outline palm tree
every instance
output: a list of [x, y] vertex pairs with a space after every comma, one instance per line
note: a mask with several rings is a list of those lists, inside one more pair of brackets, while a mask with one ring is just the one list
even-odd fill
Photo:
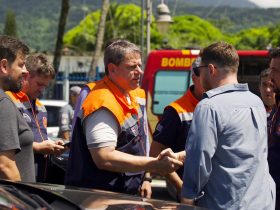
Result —
[[109, 0], [103, 0], [100, 19], [98, 27], [97, 36], [95, 45], [95, 49], [91, 64], [91, 67], [89, 73], [88, 72], [89, 81], [94, 81], [96, 74], [96, 69], [99, 57], [100, 57], [102, 47], [104, 38], [105, 30], [106, 19], [109, 8], [110, 5]]
[[[61, 3], [61, 7], [60, 16], [59, 20], [57, 37], [56, 46], [54, 54], [53, 65], [56, 72], [57, 74], [58, 72], [61, 58], [62, 54], [63, 38], [65, 30], [66, 23], [69, 10], [70, 7], [69, 0], [62, 0]], [[55, 85], [55, 80], [50, 83], [47, 93], [48, 91], [48, 98], [57, 98], [54, 91]]]
[[60, 16], [58, 28], [57, 40], [56, 45], [54, 56], [53, 64], [56, 72], [58, 72], [59, 67], [62, 53], [63, 39], [68, 14], [70, 6], [69, 4], [69, 0], [62, 0]]

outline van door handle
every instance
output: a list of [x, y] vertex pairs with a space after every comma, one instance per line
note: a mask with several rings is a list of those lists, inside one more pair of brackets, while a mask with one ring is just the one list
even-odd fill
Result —
[[153, 104], [159, 104], [159, 101], [154, 101]]

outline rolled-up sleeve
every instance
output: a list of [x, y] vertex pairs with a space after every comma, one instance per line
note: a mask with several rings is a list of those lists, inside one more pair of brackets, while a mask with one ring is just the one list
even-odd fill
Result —
[[194, 116], [189, 133], [187, 139], [185, 150], [187, 155], [184, 166], [183, 186], [182, 193], [182, 197], [190, 199], [196, 199], [202, 194], [202, 190], [207, 182], [211, 173], [212, 169], [212, 165], [211, 160], [215, 153], [217, 146], [218, 142], [217, 133], [217, 126], [219, 119], [216, 111], [209, 105], [203, 104], [199, 104], [195, 110]]

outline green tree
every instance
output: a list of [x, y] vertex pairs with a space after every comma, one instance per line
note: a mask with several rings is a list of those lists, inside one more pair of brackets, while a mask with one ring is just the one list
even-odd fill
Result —
[[280, 45], [280, 24], [278, 24], [274, 26], [269, 28], [269, 31], [271, 35], [271, 39], [270, 40], [273, 47], [279, 47]]
[[[140, 22], [141, 8], [133, 4], [123, 5], [119, 5], [113, 2], [110, 6], [106, 21], [106, 32], [104, 36], [104, 43], [105, 43], [114, 38], [122, 38], [127, 39], [134, 43], [139, 44], [140, 36]], [[81, 51], [93, 51], [95, 47], [96, 40], [96, 36], [99, 20], [101, 14], [99, 10], [90, 14], [75, 27], [67, 32], [65, 35], [64, 40], [65, 45], [70, 46], [74, 46], [78, 47]]]
[[100, 11], [96, 11], [86, 16], [86, 18], [81, 21], [80, 24], [71, 29], [65, 34], [64, 38], [64, 42], [65, 46], [78, 48], [77, 49], [80, 51], [84, 51], [82, 52], [89, 51], [93, 51], [94, 49], [96, 38], [95, 36], [97, 31], [98, 22], [100, 18]]
[[[70, 7], [69, 2], [69, 0], [61, 0], [61, 8], [59, 21], [58, 28], [56, 44], [54, 55], [53, 64], [54, 68], [57, 74], [59, 68], [62, 54], [63, 39], [68, 13]], [[53, 80], [49, 86], [48, 89], [48, 97], [51, 98], [56, 98], [56, 96], [54, 92], [55, 80]]]
[[16, 37], [17, 35], [16, 21], [14, 12], [12, 10], [8, 10], [6, 14], [6, 18], [3, 34]]
[[[157, 31], [154, 19], [152, 16], [151, 33], [151, 49], [156, 49], [161, 48], [164, 40], [168, 39], [168, 46], [177, 49], [182, 49], [186, 47], [203, 47], [217, 41], [226, 41], [234, 45], [238, 49], [265, 49], [268, 44], [272, 43], [273, 46], [280, 46], [280, 26], [278, 25], [271, 27], [260, 27], [247, 29], [237, 33], [229, 35], [224, 33], [210, 22], [193, 15], [185, 15], [181, 16], [173, 16], [174, 21], [171, 25], [167, 34], [162, 34]], [[124, 5], [120, 5], [113, 3], [110, 7], [107, 17], [106, 25], [105, 42], [113, 38], [125, 38], [139, 45], [140, 35], [140, 17], [141, 11], [140, 7], [130, 4]], [[98, 22], [100, 15], [100, 11], [96, 11], [88, 15], [79, 25], [67, 32], [64, 38], [65, 44], [78, 46], [81, 50], [93, 51], [96, 37], [92, 34], [96, 34]], [[221, 28], [228, 26], [231, 27], [231, 21], [226, 19], [219, 22]]]
[[67, 20], [67, 18], [70, 6], [69, 4], [69, 0], [61, 0], [61, 8], [59, 21], [58, 28], [56, 44], [53, 63], [56, 72], [58, 71], [60, 63], [62, 51], [63, 41], [64, 32]]
[[220, 30], [207, 21], [200, 18], [196, 16], [190, 15], [185, 15], [183, 16], [178, 16], [173, 18], [174, 22], [172, 25], [168, 34], [169, 45], [177, 49], [181, 49], [185, 47], [203, 47], [215, 41], [221, 41], [226, 39]]
[[234, 35], [234, 37], [232, 40], [232, 44], [238, 49], [255, 49], [257, 50], [266, 49], [266, 48], [271, 41], [271, 39], [270, 32], [268, 27], [261, 27], [259, 28], [253, 28], [246, 30], [244, 30]]

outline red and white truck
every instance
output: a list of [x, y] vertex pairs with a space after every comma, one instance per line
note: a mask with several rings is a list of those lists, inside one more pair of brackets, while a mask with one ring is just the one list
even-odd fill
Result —
[[[153, 132], [158, 121], [163, 112], [164, 107], [168, 105], [171, 102], [183, 95], [192, 82], [190, 74], [190, 68], [193, 61], [199, 54], [199, 50], [157, 50], [150, 53], [147, 59], [144, 72], [142, 84], [142, 88], [145, 89], [147, 97], [147, 110], [150, 132]], [[258, 81], [260, 72], [264, 69], [268, 67], [269, 61], [269, 52], [266, 50], [240, 50], [238, 52], [240, 60], [238, 75], [239, 82], [244, 83], [248, 83], [251, 91], [258, 94]]]

